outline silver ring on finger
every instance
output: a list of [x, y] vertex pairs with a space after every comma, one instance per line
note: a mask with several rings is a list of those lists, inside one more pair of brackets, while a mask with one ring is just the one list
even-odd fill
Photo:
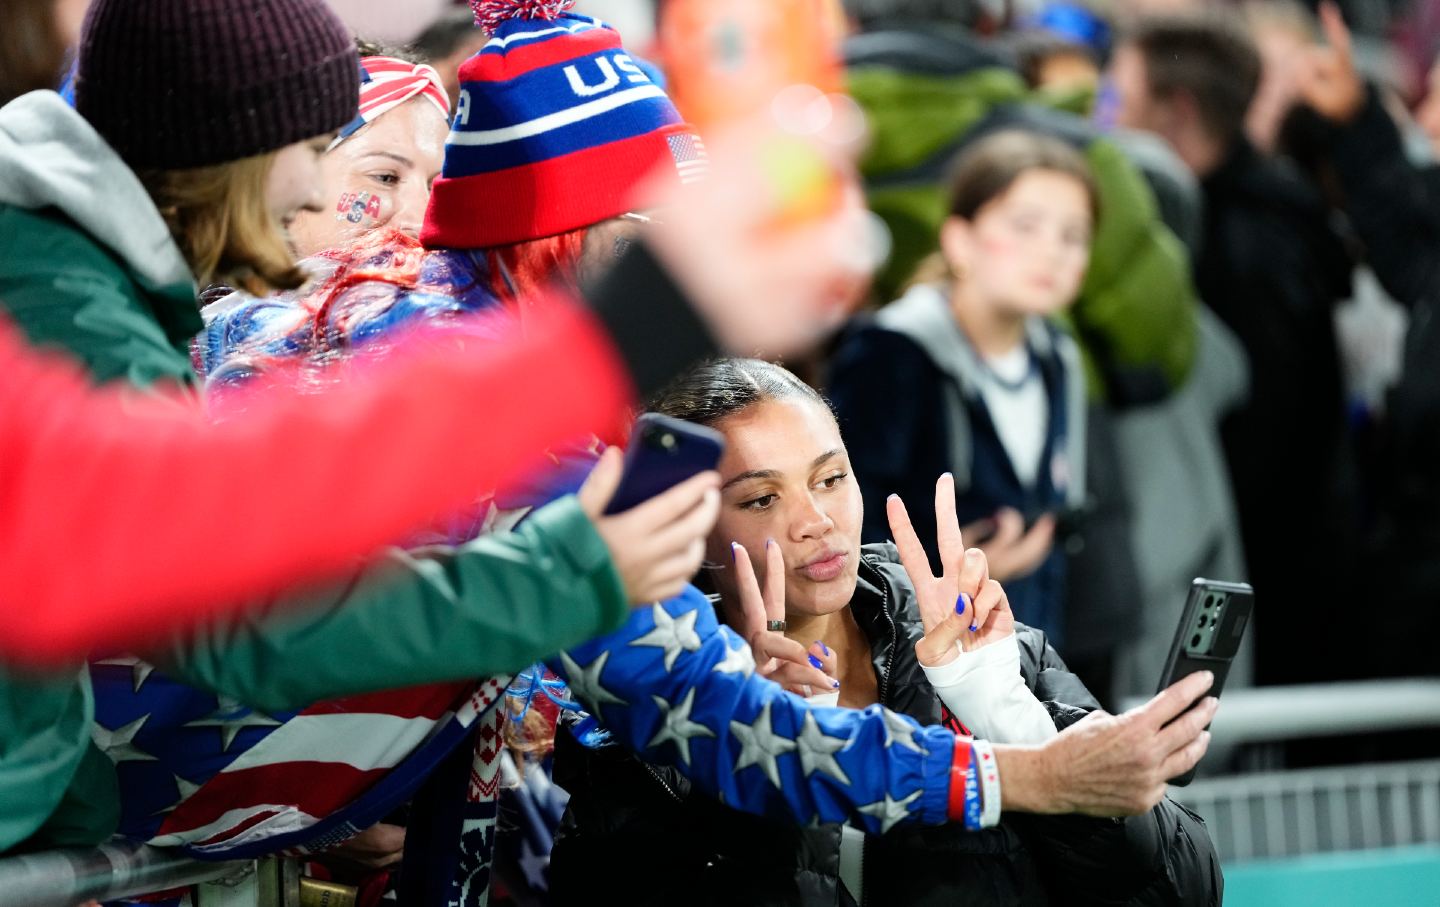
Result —
[[784, 620], [767, 620], [766, 625], [767, 631], [784, 632], [787, 628], [787, 622]]

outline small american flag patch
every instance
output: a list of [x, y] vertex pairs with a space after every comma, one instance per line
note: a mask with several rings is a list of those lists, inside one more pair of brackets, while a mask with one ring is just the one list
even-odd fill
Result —
[[709, 170], [709, 162], [703, 141], [698, 135], [691, 133], [681, 133], [668, 136], [667, 141], [682, 184], [688, 184], [705, 178]]

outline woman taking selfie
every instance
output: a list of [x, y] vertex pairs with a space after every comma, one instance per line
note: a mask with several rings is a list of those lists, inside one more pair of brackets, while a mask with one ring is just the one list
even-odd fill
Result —
[[[714, 586], [720, 616], [751, 643], [759, 671], [802, 695], [819, 695], [814, 666], [838, 680], [838, 705], [857, 708], [880, 706], [928, 725], [947, 724], [997, 743], [1042, 744], [1098, 706], [1041, 633], [1016, 623], [981, 551], [965, 548], [955, 516], [952, 479], [943, 476], [934, 489], [942, 573], [934, 576], [901, 501], [892, 495], [886, 510], [897, 542], [860, 546], [863, 500], [835, 419], [816, 392], [781, 367], [754, 360], [722, 360], [703, 366], [662, 393], [654, 408], [667, 415], [712, 427], [724, 435], [721, 515], [708, 540], [703, 580]], [[734, 903], [953, 903], [982, 894], [986, 904], [1045, 904], [1061, 893], [1073, 904], [1077, 882], [1098, 902], [1206, 904], [1218, 901], [1216, 860], [1201, 822], [1169, 800], [1124, 823], [1078, 817], [1011, 816], [984, 832], [952, 827], [889, 830], [869, 835], [834, 825], [788, 827], [742, 815], [694, 790], [675, 771], [643, 763], [611, 746], [589, 749], [561, 734], [555, 776], [573, 795], [552, 863], [561, 903], [582, 896], [565, 881], [591, 879], [646, 853], [647, 882], [657, 904], [683, 897]], [[817, 728], [812, 740], [771, 747], [763, 728], [730, 725], [745, 746], [735, 772], [763, 772], [779, 785], [778, 758], [798, 758], [806, 776], [827, 775], [841, 787], [851, 783]]]

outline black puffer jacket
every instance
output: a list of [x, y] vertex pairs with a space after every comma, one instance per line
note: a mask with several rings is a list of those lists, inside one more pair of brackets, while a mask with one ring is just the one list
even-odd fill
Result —
[[[597, 891], [609, 891], [628, 904], [746, 904], [835, 905], [851, 903], [839, 883], [840, 826], [799, 828], [736, 812], [698, 792], [673, 768], [648, 765], [615, 745], [587, 750], [563, 729], [556, 739], [555, 780], [572, 795], [552, 856], [551, 879], [556, 904], [590, 903]], [[974, 833], [954, 826], [899, 829], [864, 839], [864, 903], [874, 905], [976, 904], [991, 905], [1108, 904], [1219, 905], [1223, 884], [1218, 862], [1201, 819], [1168, 800], [1148, 814], [1125, 821], [1008, 814], [999, 827]], [[852, 611], [871, 642], [881, 704], [927, 725], [948, 719], [914, 656], [914, 645], [923, 634], [913, 589], [891, 544], [865, 546]], [[1036, 630], [1020, 628], [1022, 674], [1062, 728], [1096, 707], [1093, 698]]]
[[1223, 163], [1204, 178], [1205, 228], [1201, 254], [1196, 261], [1196, 280], [1206, 304], [1233, 330], [1247, 352], [1251, 377], [1250, 399], [1227, 417], [1221, 433], [1233, 482], [1250, 582], [1263, 595], [1263, 612], [1255, 617], [1256, 672], [1259, 683], [1296, 683], [1333, 679], [1335, 668], [1307, 654], [1330, 643], [1325, 629], [1343, 618], [1344, 607], [1330, 591], [1354, 584], [1345, 563], [1328, 564], [1323, 576], [1315, 568], [1315, 551], [1354, 550], [1358, 525], [1354, 452], [1345, 419], [1343, 383], [1334, 322], [1334, 305], [1350, 293], [1351, 258], [1330, 226], [1325, 206], [1317, 191], [1290, 168], [1257, 152], [1246, 140], [1238, 140]]

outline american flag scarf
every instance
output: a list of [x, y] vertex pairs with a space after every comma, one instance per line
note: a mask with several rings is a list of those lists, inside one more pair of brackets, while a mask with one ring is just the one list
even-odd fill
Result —
[[416, 795], [423, 782], [444, 777], [446, 766], [464, 765], [464, 790], [449, 789], [454, 809], [447, 815], [417, 809], [409, 833], [437, 845], [415, 875], [431, 880], [424, 899], [410, 901], [428, 907], [484, 904], [489, 880], [500, 768], [502, 700], [508, 677], [424, 686], [326, 701], [295, 712], [267, 714], [172, 680], [143, 661], [127, 656], [95, 662], [91, 671], [96, 691], [95, 742], [115, 764], [123, 799], [120, 834], [159, 846], [175, 847], [200, 859], [247, 859], [278, 852], [301, 855], [317, 853], [371, 826]]

